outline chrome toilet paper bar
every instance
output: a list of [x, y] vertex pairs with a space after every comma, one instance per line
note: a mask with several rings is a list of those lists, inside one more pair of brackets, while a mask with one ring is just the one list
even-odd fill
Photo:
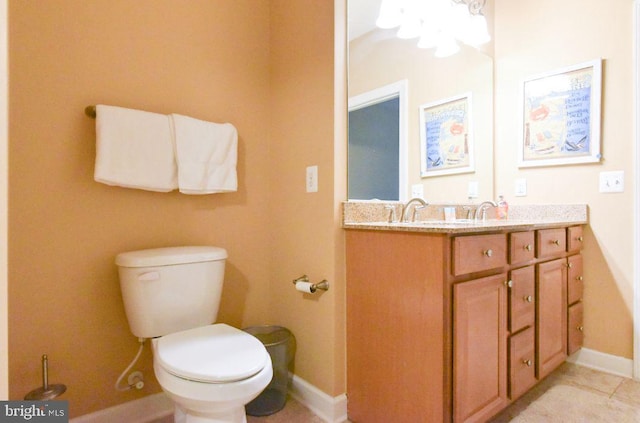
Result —
[[297, 278], [292, 281], [298, 291], [309, 293], [315, 293], [318, 289], [326, 291], [329, 289], [329, 284], [327, 280], [323, 280], [319, 282], [314, 284], [310, 283], [307, 275], [303, 275]]

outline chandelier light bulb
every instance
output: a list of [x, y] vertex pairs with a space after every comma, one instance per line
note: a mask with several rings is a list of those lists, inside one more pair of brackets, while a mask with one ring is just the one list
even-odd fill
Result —
[[403, 17], [401, 7], [398, 1], [390, 0], [383, 0], [381, 4], [380, 9], [379, 15], [376, 21], [376, 25], [380, 28], [385, 29], [389, 29], [397, 27], [402, 23]]
[[446, 57], [456, 53], [460, 48], [456, 40], [460, 41], [473, 47], [477, 47], [492, 40], [488, 31], [486, 18], [481, 12], [487, 0], [382, 0], [379, 14], [376, 24], [379, 28], [387, 29], [399, 27], [397, 37], [403, 39], [410, 39], [419, 37], [418, 48], [436, 48], [435, 57]]

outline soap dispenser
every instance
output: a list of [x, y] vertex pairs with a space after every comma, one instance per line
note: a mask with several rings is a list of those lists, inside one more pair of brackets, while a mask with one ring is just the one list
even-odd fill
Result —
[[497, 204], [498, 205], [497, 210], [497, 218], [501, 220], [506, 220], [508, 217], [508, 204], [505, 199], [503, 195], [499, 195], [498, 201]]

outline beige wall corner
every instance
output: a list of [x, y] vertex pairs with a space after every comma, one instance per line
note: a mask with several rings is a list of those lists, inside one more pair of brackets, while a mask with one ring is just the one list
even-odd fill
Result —
[[8, 308], [7, 253], [7, 192], [8, 184], [7, 180], [8, 172], [8, 112], [7, 108], [8, 94], [7, 41], [7, 0], [0, 0], [0, 130], [0, 400], [8, 399]]
[[[270, 162], [271, 200], [271, 301], [270, 314], [272, 322], [288, 327], [297, 338], [298, 345], [294, 373], [331, 396], [344, 393], [344, 384], [335, 382], [344, 378], [344, 360], [335, 352], [344, 349], [344, 315], [342, 311], [344, 279], [336, 244], [335, 177], [334, 52], [334, 7], [332, 2], [273, 0], [271, 4], [271, 109], [272, 113]], [[295, 290], [290, 281], [303, 274], [307, 274], [313, 283], [327, 278], [331, 284], [330, 291], [314, 294], [304, 294]], [[306, 192], [305, 175], [307, 166], [319, 166], [319, 192]]]

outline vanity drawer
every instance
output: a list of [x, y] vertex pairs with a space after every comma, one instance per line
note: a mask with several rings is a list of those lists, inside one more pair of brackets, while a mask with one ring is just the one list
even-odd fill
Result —
[[546, 229], [537, 231], [537, 257], [544, 257], [551, 256], [566, 252], [566, 230], [563, 228], [557, 228], [555, 229]]
[[509, 260], [511, 264], [516, 264], [525, 262], [535, 259], [535, 253], [534, 249], [535, 241], [535, 233], [531, 231], [527, 232], [515, 232], [509, 234], [510, 244], [509, 252], [510, 252]]
[[534, 329], [531, 327], [520, 333], [511, 337], [509, 341], [509, 397], [513, 400], [520, 396], [536, 383], [535, 370], [535, 346]]
[[507, 263], [507, 241], [506, 234], [491, 234], [489, 235], [483, 235], [463, 236], [454, 238], [453, 245], [453, 267], [452, 271], [455, 276], [497, 268], [504, 267]]
[[568, 239], [567, 251], [572, 252], [576, 252], [582, 249], [583, 245], [583, 226], [574, 226], [567, 229], [568, 233], [567, 239]]
[[584, 335], [583, 318], [583, 302], [579, 302], [568, 308], [568, 319], [567, 342], [567, 354], [571, 355], [582, 347]]
[[578, 254], [573, 256], [568, 257], [568, 268], [567, 291], [567, 303], [570, 305], [582, 299], [584, 286], [583, 275], [583, 260], [581, 255]]
[[535, 271], [534, 266], [529, 266], [523, 268], [512, 270], [509, 275], [509, 329], [512, 334], [528, 326], [533, 327], [535, 322]]

